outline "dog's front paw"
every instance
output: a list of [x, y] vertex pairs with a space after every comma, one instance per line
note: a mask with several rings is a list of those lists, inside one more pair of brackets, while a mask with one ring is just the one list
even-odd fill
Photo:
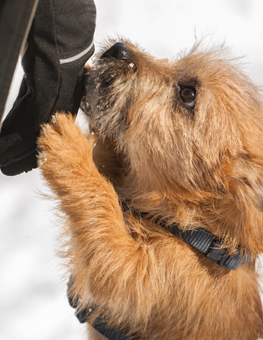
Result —
[[50, 123], [44, 125], [41, 131], [38, 141], [38, 146], [39, 154], [38, 159], [39, 167], [43, 170], [49, 168], [49, 171], [61, 171], [62, 168], [68, 167], [69, 169], [77, 163], [82, 163], [92, 158], [92, 152], [93, 144], [91, 140], [89, 142], [79, 127], [75, 123], [75, 119], [71, 114], [59, 113], [52, 117], [52, 119]]

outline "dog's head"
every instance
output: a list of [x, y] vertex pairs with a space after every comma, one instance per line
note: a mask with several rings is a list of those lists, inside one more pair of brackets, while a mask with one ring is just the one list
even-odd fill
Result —
[[[86, 88], [82, 108], [89, 117], [91, 130], [97, 133], [101, 139], [108, 137], [115, 142], [118, 152], [122, 153], [129, 164], [128, 176], [137, 196], [148, 200], [152, 206], [159, 205], [161, 210], [168, 212], [177, 209], [177, 220], [181, 218], [184, 224], [186, 215], [188, 224], [198, 223], [209, 229], [211, 224], [217, 225], [216, 234], [237, 244], [241, 241], [246, 247], [250, 247], [247, 243], [248, 220], [262, 215], [263, 203], [263, 112], [259, 90], [242, 72], [236, 61], [228, 58], [224, 47], [204, 52], [198, 43], [188, 53], [180, 56], [172, 61], [156, 59], [128, 41], [110, 41], [97, 58], [93, 68], [86, 70]], [[193, 221], [189, 216], [185, 209], [192, 210]], [[263, 233], [258, 229], [257, 237]]]

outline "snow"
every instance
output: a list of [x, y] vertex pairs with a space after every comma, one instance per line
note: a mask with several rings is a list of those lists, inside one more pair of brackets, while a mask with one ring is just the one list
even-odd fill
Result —
[[[0, 174], [0, 279], [0, 340], [53, 340], [85, 339], [85, 325], [80, 325], [74, 315], [74, 311], [68, 304], [66, 297], [66, 286], [61, 265], [56, 255], [58, 231], [51, 203], [43, 198], [39, 192], [45, 190], [38, 170], [15, 177], [7, 177]], [[231, 47], [235, 56], [246, 55], [247, 71], [257, 85], [263, 84], [263, 44], [262, 40], [263, 28], [262, 18], [263, 4], [262, 0], [185, 0], [97, 0], [97, 28], [95, 38], [96, 47], [106, 36], [113, 37], [120, 35], [138, 43], [149, 52], [159, 58], [171, 58], [181, 50], [191, 47], [196, 37], [208, 36], [207, 41], [216, 44], [224, 42]], [[7, 108], [9, 110], [16, 96], [22, 76], [21, 66], [17, 72]]]

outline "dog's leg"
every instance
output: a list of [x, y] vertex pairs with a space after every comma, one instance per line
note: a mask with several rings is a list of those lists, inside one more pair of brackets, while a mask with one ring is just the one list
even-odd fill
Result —
[[[73, 118], [64, 114], [57, 114], [52, 123], [44, 126], [38, 142], [39, 149], [42, 151], [39, 157], [39, 161], [41, 172], [48, 184], [55, 194], [60, 203], [60, 209], [67, 217], [66, 232], [70, 239], [70, 255], [74, 278], [77, 283], [74, 294], [79, 294], [83, 302], [90, 293], [94, 302], [106, 309], [110, 306], [112, 315], [131, 315], [131, 305], [134, 309], [133, 320], [137, 317], [142, 321], [141, 317], [145, 314], [144, 290], [151, 290], [154, 297], [154, 288], [146, 285], [154, 281], [149, 272], [151, 267], [147, 254], [146, 246], [140, 247], [131, 236], [127, 227], [124, 222], [122, 210], [119, 204], [118, 197], [113, 187], [98, 171], [92, 159], [93, 141], [89, 141], [75, 124]], [[139, 305], [143, 306], [141, 311]]]

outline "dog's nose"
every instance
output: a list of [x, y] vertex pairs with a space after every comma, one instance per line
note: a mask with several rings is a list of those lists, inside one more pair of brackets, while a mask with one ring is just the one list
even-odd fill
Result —
[[126, 60], [127, 58], [127, 51], [126, 49], [121, 42], [117, 42], [109, 49], [105, 52], [103, 54], [101, 57], [101, 59], [109, 58], [111, 57], [120, 60]]

